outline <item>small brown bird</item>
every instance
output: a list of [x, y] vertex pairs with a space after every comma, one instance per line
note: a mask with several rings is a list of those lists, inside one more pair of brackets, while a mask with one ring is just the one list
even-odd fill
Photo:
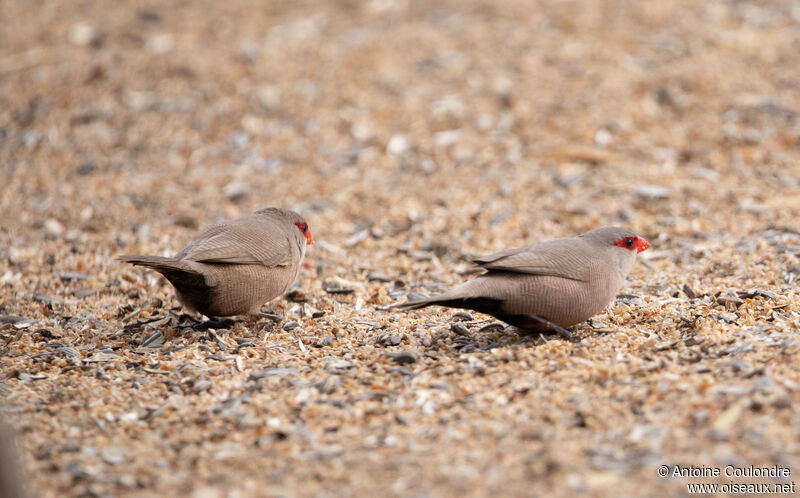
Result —
[[173, 257], [127, 255], [117, 258], [122, 261], [150, 268], [164, 275], [176, 289], [178, 298], [184, 306], [209, 317], [223, 317], [256, 313], [261, 305], [285, 292], [297, 277], [307, 246], [314, 242], [306, 222], [299, 214], [287, 209], [267, 207], [242, 218], [209, 227], [195, 240]]
[[502, 251], [473, 260], [487, 272], [440, 295], [396, 305], [403, 309], [417, 309], [432, 305], [469, 309], [489, 314], [520, 329], [533, 332], [552, 330], [572, 340], [571, 334], [563, 328], [584, 321], [604, 309], [615, 297], [635, 262], [636, 254], [650, 247], [649, 242], [632, 230], [615, 227], [603, 227], [575, 237], [557, 239], [534, 245]]

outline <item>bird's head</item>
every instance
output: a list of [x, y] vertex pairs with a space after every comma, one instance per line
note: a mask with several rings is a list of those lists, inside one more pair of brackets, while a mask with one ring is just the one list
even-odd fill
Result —
[[298, 235], [298, 244], [302, 243], [304, 237], [305, 241], [305, 245], [310, 245], [314, 243], [314, 240], [309, 228], [308, 224], [301, 215], [289, 209], [276, 207], [266, 207], [255, 212], [254, 214], [269, 217], [275, 219], [281, 219], [294, 224], [300, 232], [302, 236]]
[[296, 222], [294, 223], [304, 236], [306, 240], [306, 245], [310, 245], [314, 243], [313, 237], [309, 229], [307, 222], [302, 221], [300, 222]]
[[600, 247], [617, 247], [635, 254], [644, 251], [650, 247], [650, 243], [640, 234], [633, 230], [620, 227], [602, 227], [582, 234], [580, 237], [592, 242], [596, 244]]
[[592, 250], [606, 254], [617, 268], [623, 277], [627, 275], [633, 267], [637, 254], [649, 248], [650, 244], [642, 235], [633, 230], [619, 227], [603, 227], [584, 233], [580, 237], [590, 242]]

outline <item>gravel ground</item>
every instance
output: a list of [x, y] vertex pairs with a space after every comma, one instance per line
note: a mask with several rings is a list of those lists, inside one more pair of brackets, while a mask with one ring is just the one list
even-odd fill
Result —
[[[0, 402], [19, 435], [32, 496], [362, 496], [681, 495], [689, 482], [760, 482], [756, 479], [660, 479], [659, 465], [778, 465], [800, 474], [800, 345], [797, 340], [800, 266], [800, 50], [800, 10], [794, 1], [524, 1], [218, 2], [56, 2], [0, 1], [0, 220]], [[436, 293], [470, 277], [472, 256], [614, 224], [639, 229], [651, 239], [621, 295], [603, 314], [576, 328], [580, 343], [520, 336], [484, 315], [434, 308], [404, 314], [386, 309], [412, 292]], [[209, 224], [269, 205], [292, 207], [306, 216], [315, 237], [296, 288], [262, 308], [283, 318], [213, 330], [193, 328], [169, 285], [155, 274], [114, 261], [120, 253], [173, 254]]]

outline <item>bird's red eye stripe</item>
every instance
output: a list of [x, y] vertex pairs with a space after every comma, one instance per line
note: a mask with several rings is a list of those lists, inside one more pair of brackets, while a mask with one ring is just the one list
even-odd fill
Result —
[[303, 222], [295, 222], [295, 224], [298, 228], [304, 235], [307, 241], [307, 245], [310, 245], [314, 243], [313, 237], [311, 233], [308, 229], [308, 227], [307, 223]]
[[650, 247], [650, 243], [645, 239], [641, 237], [637, 236], [631, 236], [629, 237], [625, 237], [613, 243], [615, 244], [613, 245], [630, 250], [634, 250], [634, 249], [638, 252], [642, 252]]

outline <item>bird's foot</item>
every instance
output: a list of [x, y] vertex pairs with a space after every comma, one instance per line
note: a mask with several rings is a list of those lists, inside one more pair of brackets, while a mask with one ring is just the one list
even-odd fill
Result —
[[229, 328], [235, 324], [235, 320], [229, 318], [217, 317], [210, 317], [209, 319], [201, 322], [194, 326], [194, 329], [197, 330], [203, 331], [211, 329], [225, 329]]
[[536, 316], [531, 317], [536, 321], [565, 340], [572, 342], [578, 342], [578, 338], [572, 333], [572, 328], [568, 329], [555, 324], [543, 318]]
[[575, 343], [579, 342], [579, 338], [574, 334], [572, 333], [572, 329], [568, 328], [557, 327], [552, 329], [555, 333], [566, 341]]

